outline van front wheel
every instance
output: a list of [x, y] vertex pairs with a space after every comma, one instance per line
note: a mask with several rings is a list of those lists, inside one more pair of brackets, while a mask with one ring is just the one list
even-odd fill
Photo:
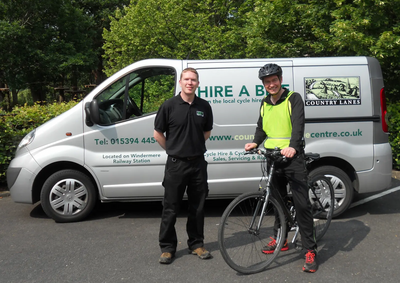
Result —
[[316, 176], [323, 175], [330, 179], [333, 187], [335, 198], [334, 204], [335, 208], [333, 214], [333, 218], [338, 216], [348, 209], [353, 199], [354, 191], [351, 180], [347, 174], [342, 170], [337, 167], [331, 166], [322, 166], [316, 168], [309, 173], [309, 178], [311, 179]]
[[88, 176], [81, 172], [75, 170], [68, 169], [57, 172], [51, 175], [45, 182], [42, 188], [41, 195], [41, 204], [44, 211], [48, 216], [58, 222], [73, 222], [83, 220], [93, 209], [96, 202], [96, 191], [92, 182]]

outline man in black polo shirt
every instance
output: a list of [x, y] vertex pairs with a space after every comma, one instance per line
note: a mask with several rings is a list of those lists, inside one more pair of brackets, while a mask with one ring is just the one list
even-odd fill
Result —
[[158, 111], [155, 121], [154, 136], [161, 147], [165, 149], [168, 156], [163, 184], [165, 190], [161, 223], [159, 237], [159, 243], [162, 253], [159, 262], [165, 264], [171, 263], [177, 249], [177, 237], [175, 227], [176, 219], [185, 191], [188, 197], [188, 217], [186, 226], [188, 237], [187, 243], [190, 253], [197, 255], [202, 259], [211, 258], [211, 254], [204, 248], [204, 203], [208, 194], [207, 171], [207, 163], [203, 157], [206, 150], [205, 142], [210, 136], [213, 124], [212, 109], [208, 102], [196, 96], [195, 91], [199, 85], [198, 74], [194, 68], [188, 68], [183, 71], [179, 82], [182, 90], [180, 94], [164, 102]]

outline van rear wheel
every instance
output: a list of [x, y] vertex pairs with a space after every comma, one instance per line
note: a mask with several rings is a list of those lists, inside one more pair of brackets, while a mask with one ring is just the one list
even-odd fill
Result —
[[314, 177], [319, 175], [323, 175], [330, 179], [334, 190], [335, 200], [334, 204], [335, 208], [333, 214], [333, 218], [338, 216], [348, 209], [353, 199], [354, 194], [354, 190], [350, 179], [348, 175], [342, 170], [336, 167], [332, 166], [322, 166], [316, 168], [309, 173], [310, 180]]
[[88, 176], [81, 172], [75, 170], [65, 169], [57, 172], [51, 175], [45, 182], [42, 188], [41, 195], [41, 205], [46, 214], [57, 222], [73, 222], [83, 220], [93, 209], [96, 202], [96, 191], [92, 182]]

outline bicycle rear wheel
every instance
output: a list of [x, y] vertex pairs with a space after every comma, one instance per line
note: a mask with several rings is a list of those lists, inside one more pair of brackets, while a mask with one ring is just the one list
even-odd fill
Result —
[[244, 274], [250, 274], [259, 272], [265, 269], [277, 256], [283, 245], [284, 239], [280, 236], [285, 234], [286, 225], [281, 225], [276, 239], [277, 245], [275, 251], [271, 254], [266, 254], [262, 253], [262, 248], [266, 246], [274, 235], [275, 214], [280, 224], [285, 222], [285, 218], [281, 206], [270, 195], [265, 211], [262, 216], [260, 228], [256, 228], [260, 220], [265, 197], [263, 192], [249, 192], [241, 195], [232, 201], [223, 213], [219, 228], [218, 237], [218, 241], [221, 253], [227, 264], [233, 269]]
[[329, 179], [322, 175], [312, 177], [312, 178], [309, 184], [309, 196], [311, 204], [312, 209], [312, 213], [314, 221], [315, 237], [317, 242], [323, 237], [327, 230], [330, 224], [332, 217], [334, 209], [334, 202], [335, 200], [333, 187]]

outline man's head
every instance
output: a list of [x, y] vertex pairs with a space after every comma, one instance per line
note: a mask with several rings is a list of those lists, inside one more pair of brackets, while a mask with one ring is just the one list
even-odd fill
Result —
[[192, 73], [196, 74], [197, 80], [199, 80], [199, 75], [196, 69], [189, 67], [187, 68], [185, 68], [182, 72], [180, 78], [181, 80], [183, 75], [183, 74], [188, 72], [192, 72]]
[[259, 73], [259, 79], [263, 81], [264, 78], [269, 76], [276, 75], [277, 75], [279, 79], [282, 77], [282, 70], [280, 66], [276, 64], [272, 63], [269, 63], [260, 68]]
[[276, 64], [270, 63], [269, 63], [260, 68], [259, 73], [259, 79], [262, 80], [264, 86], [267, 92], [271, 94], [273, 96], [279, 94], [281, 89], [282, 77], [282, 71], [281, 67]]
[[199, 79], [198, 81], [199, 76], [197, 71], [193, 68], [187, 68], [182, 71], [181, 75], [180, 80], [179, 82], [183, 93], [190, 96], [195, 94], [196, 89], [199, 85]]

